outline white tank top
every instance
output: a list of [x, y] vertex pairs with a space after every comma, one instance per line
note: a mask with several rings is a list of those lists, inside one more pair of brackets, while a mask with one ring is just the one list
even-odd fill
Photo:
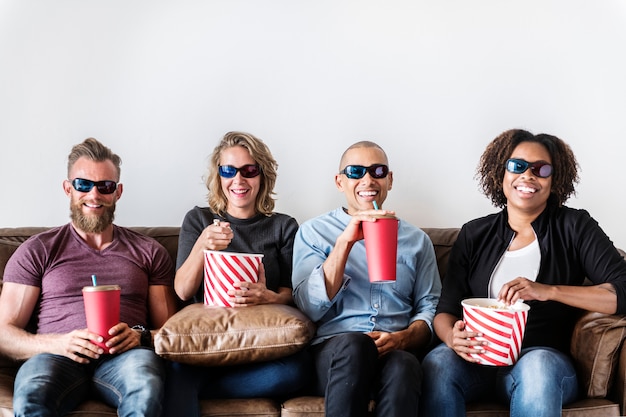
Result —
[[540, 263], [541, 257], [538, 241], [535, 237], [535, 240], [525, 247], [519, 249], [514, 251], [506, 251], [500, 260], [493, 272], [490, 280], [489, 291], [489, 298], [496, 298], [500, 290], [504, 284], [518, 277], [526, 278], [532, 281], [536, 280]]

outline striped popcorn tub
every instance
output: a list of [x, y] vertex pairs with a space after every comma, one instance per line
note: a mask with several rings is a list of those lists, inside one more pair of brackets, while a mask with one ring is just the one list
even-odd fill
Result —
[[254, 283], [258, 281], [258, 270], [262, 260], [263, 254], [253, 254], [204, 250], [204, 304], [212, 306], [233, 307], [228, 291], [235, 289], [234, 282], [249, 282]]
[[482, 336], [474, 339], [488, 342], [483, 346], [479, 346], [486, 351], [481, 354], [473, 353], [469, 355], [479, 360], [481, 364], [495, 366], [508, 366], [514, 364], [519, 356], [526, 325], [527, 318], [530, 307], [521, 301], [508, 307], [495, 299], [485, 298], [474, 298], [462, 300], [463, 314], [463, 319], [466, 325], [466, 330], [482, 333]]

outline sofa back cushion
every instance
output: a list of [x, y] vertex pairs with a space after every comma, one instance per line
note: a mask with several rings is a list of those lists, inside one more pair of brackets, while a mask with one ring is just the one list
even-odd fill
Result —
[[2, 278], [4, 274], [4, 270], [6, 265], [6, 262], [15, 251], [20, 243], [0, 239], [0, 290], [2, 285]]
[[19, 228], [0, 228], [0, 289], [1, 291], [5, 267], [8, 260], [16, 250], [19, 245], [33, 235], [49, 229], [48, 227], [21, 227]]
[[440, 276], [442, 281], [444, 280], [447, 270], [447, 265], [450, 253], [453, 245], [456, 240], [460, 230], [459, 228], [422, 228], [429, 235], [434, 247]]
[[[50, 227], [18, 227], [16, 228], [0, 228], [0, 290], [1, 290], [6, 263], [10, 257], [15, 251], [19, 245], [34, 235], [50, 229]], [[176, 259], [178, 244], [179, 227], [130, 227], [130, 229], [154, 238], [165, 247], [175, 263]]]
[[[1, 288], [5, 266], [9, 258], [15, 251], [19, 245], [33, 235], [51, 229], [48, 227], [19, 227], [15, 228], [0, 228], [0, 290]], [[424, 228], [423, 230], [429, 235], [433, 243], [435, 249], [440, 275], [443, 280], [447, 267], [448, 258], [453, 244], [457, 237], [459, 230], [458, 228]], [[165, 247], [175, 264], [177, 253], [180, 227], [166, 227], [158, 226], [156, 227], [130, 227], [130, 229], [154, 238]]]

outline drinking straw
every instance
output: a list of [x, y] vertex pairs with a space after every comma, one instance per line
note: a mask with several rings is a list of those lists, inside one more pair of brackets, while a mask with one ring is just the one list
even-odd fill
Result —
[[91, 277], [93, 285], [93, 286], [97, 286], [96, 275], [92, 275]]
[[373, 206], [375, 210], [379, 210], [379, 208], [375, 200], [373, 202]]

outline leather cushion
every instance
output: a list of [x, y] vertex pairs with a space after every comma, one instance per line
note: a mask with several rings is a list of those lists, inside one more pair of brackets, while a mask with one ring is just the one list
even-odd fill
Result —
[[613, 383], [619, 358], [619, 351], [626, 336], [626, 316], [610, 315], [594, 312], [587, 312], [577, 321], [573, 334], [571, 346], [571, 353], [576, 363], [579, 379], [587, 397], [594, 398], [604, 398], [609, 394], [609, 390]]
[[285, 305], [271, 304], [245, 307], [241, 308], [211, 307], [198, 303], [187, 306], [170, 318], [156, 334], [154, 340], [156, 353], [166, 359], [194, 365], [217, 366], [240, 364], [271, 360], [295, 353], [306, 346], [316, 332], [313, 323], [298, 309]]

